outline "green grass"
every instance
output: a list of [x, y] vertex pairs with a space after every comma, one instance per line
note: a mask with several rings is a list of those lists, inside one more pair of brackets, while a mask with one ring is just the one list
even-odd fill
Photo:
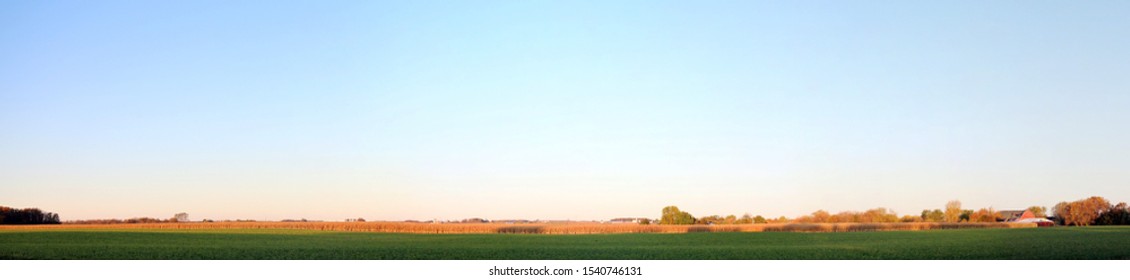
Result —
[[620, 234], [598, 235], [516, 235], [494, 234], [438, 235], [308, 231], [304, 230], [163, 230], [141, 229], [115, 230], [0, 230], [0, 259], [1130, 259], [1130, 227], [1103, 227], [1075, 228], [1059, 227], [1055, 228], [989, 229], [878, 232], [816, 233], [763, 232], [759, 233]]

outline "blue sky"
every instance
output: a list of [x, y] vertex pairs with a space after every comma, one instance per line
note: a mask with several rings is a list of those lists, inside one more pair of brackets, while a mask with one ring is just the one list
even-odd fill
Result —
[[658, 216], [662, 206], [677, 205], [695, 215], [748, 213], [791, 217], [822, 209], [836, 211], [885, 207], [910, 215], [958, 198], [969, 208], [1013, 209], [1099, 195], [1115, 201], [1130, 201], [1130, 78], [1129, 4], [1119, 1], [890, 3], [829, 1], [754, 2], [570, 1], [414, 1], [408, 2], [196, 1], [141, 3], [126, 1], [6, 2], [0, 17], [0, 205], [43, 208], [69, 219], [149, 216], [162, 217], [186, 211], [195, 219], [457, 219], [461, 218], [600, 219], [629, 216]]

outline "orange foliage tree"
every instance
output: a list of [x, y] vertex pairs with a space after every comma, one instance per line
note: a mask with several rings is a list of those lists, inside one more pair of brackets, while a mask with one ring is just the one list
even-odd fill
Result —
[[1104, 198], [1097, 196], [1071, 202], [1062, 202], [1053, 207], [1053, 212], [1058, 220], [1061, 220], [1064, 225], [1085, 226], [1091, 225], [1103, 212], [1111, 208], [1110, 202]]

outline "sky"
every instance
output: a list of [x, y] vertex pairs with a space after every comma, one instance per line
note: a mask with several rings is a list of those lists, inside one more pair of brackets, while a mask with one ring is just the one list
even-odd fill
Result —
[[694, 215], [800, 216], [821, 209], [834, 212], [882, 207], [911, 216], [958, 199], [968, 208], [1016, 209], [1098, 196], [1130, 202], [1130, 1], [938, 1], [934, 4], [887, 1], [181, 1], [15, 1], [0, 7], [0, 205], [39, 208], [60, 214], [62, 220], [167, 216], [186, 211], [191, 219], [440, 220], [470, 218], [604, 220], [619, 217], [658, 217], [663, 206], [675, 205]]

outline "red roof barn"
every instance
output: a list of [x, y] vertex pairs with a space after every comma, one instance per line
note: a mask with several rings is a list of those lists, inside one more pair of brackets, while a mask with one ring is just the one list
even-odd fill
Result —
[[1036, 218], [1032, 212], [1028, 210], [1013, 210], [1009, 211], [999, 211], [1002, 221], [1007, 222], [1012, 222], [1020, 220], [1027, 219]]

